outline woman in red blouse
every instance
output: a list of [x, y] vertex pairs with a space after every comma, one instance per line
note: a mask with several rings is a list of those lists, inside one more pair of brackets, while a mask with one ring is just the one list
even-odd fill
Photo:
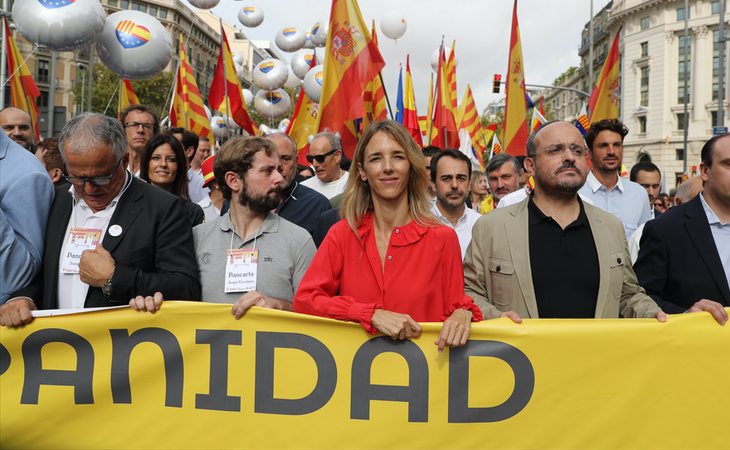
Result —
[[436, 342], [440, 350], [447, 346], [464, 345], [469, 337], [471, 321], [481, 321], [481, 311], [464, 292], [462, 260], [457, 236], [451, 228], [441, 225], [430, 213], [430, 202], [427, 192], [428, 181], [425, 160], [419, 148], [403, 126], [391, 120], [372, 124], [365, 132], [356, 148], [345, 192], [341, 214], [343, 219], [331, 228], [300, 284], [293, 302], [294, 311], [315, 315], [359, 322], [371, 333], [379, 331], [395, 339], [417, 338], [422, 330], [419, 321], [444, 322], [440, 335]]

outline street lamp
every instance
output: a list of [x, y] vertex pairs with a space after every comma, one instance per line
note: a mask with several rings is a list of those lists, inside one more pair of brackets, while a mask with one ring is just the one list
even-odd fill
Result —
[[80, 108], [77, 113], [80, 113], [84, 111], [84, 102], [85, 86], [85, 82], [86, 66], [81, 63], [77, 63], [77, 72], [80, 72], [82, 80], [81, 83], [81, 101], [76, 105]]

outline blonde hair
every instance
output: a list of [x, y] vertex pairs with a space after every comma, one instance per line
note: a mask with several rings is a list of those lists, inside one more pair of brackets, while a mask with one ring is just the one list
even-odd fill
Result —
[[365, 214], [373, 209], [373, 201], [369, 184], [362, 180], [357, 167], [364, 167], [365, 151], [372, 137], [379, 132], [385, 133], [402, 147], [410, 164], [408, 183], [407, 188], [409, 217], [420, 225], [429, 226], [439, 225], [439, 221], [430, 213], [430, 200], [428, 194], [428, 177], [425, 159], [419, 147], [404, 127], [397, 122], [390, 120], [373, 123], [365, 130], [356, 147], [353, 157], [345, 190], [343, 203], [340, 214], [348, 223], [350, 227], [356, 234]]

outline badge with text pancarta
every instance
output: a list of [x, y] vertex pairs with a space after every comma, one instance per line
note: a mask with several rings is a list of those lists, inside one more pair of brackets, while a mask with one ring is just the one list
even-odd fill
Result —
[[71, 228], [66, 240], [63, 256], [61, 269], [63, 273], [70, 274], [78, 274], [80, 258], [83, 251], [88, 250], [94, 250], [99, 242], [101, 235], [101, 229], [81, 228]]
[[247, 292], [256, 290], [257, 267], [258, 257], [258, 250], [232, 249], [228, 249], [226, 257], [225, 282], [224, 293]]

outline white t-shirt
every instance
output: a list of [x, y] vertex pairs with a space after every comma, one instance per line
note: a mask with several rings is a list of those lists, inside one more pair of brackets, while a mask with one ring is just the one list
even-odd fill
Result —
[[312, 177], [302, 182], [302, 185], [313, 189], [326, 197], [330, 199], [343, 192], [345, 188], [349, 174], [345, 171], [342, 171], [342, 176], [338, 179], [334, 181], [325, 183], [319, 180], [317, 176]]

